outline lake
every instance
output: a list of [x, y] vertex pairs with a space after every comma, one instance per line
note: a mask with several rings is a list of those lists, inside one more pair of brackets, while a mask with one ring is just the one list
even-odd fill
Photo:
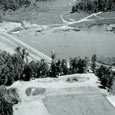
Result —
[[[105, 28], [108, 26], [106, 25], [100, 26], [95, 26], [88, 28], [86, 28], [82, 30], [77, 32], [77, 31], [70, 30], [70, 31], [55, 30], [55, 32], [53, 29], [42, 32], [44, 33], [36, 32], [35, 34], [35, 31], [32, 32], [33, 29], [29, 29], [27, 32], [29, 33], [24, 32], [23, 37], [21, 36], [21, 37], [19, 36], [18, 38], [23, 41], [42, 52], [49, 56], [51, 55], [50, 51], [53, 50], [55, 51], [57, 59], [58, 58], [64, 58], [69, 59], [70, 57], [74, 57], [78, 56], [83, 57], [87, 56], [90, 57], [94, 54], [95, 54], [99, 57], [105, 56], [106, 57], [115, 57], [115, 33], [113, 32], [106, 31]], [[22, 33], [20, 33], [21, 34], [22, 36]]]

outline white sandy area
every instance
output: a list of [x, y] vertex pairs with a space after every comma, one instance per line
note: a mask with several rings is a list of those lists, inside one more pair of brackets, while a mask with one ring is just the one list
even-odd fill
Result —
[[[14, 106], [14, 110], [14, 115], [49, 115], [47, 109], [45, 107], [43, 102], [41, 101], [43, 100], [37, 99], [35, 100], [30, 102], [26, 102], [20, 103], [19, 104]], [[19, 109], [15, 110], [17, 107]]]

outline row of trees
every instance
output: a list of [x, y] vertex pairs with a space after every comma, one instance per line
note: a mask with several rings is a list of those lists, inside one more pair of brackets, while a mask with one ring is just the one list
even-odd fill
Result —
[[99, 87], [106, 89], [108, 89], [108, 91], [114, 94], [115, 94], [115, 71], [112, 70], [112, 67], [106, 64], [102, 64], [101, 66], [96, 67], [96, 62], [97, 58], [96, 55], [93, 55], [91, 61], [92, 59], [91, 64], [91, 68], [93, 72], [94, 74], [95, 72], [95, 74], [99, 79], [101, 86]]
[[81, 0], [81, 1], [77, 3], [73, 6], [72, 7], [72, 13], [76, 12], [85, 11], [89, 12], [89, 13], [93, 12], [104, 11], [110, 11], [115, 10], [115, 0]]
[[58, 60], [52, 59], [51, 65], [47, 65], [49, 64], [43, 59], [40, 61], [34, 62], [36, 61], [32, 61], [29, 63], [27, 63], [25, 64], [22, 78], [24, 80], [29, 80], [31, 77], [36, 78], [52, 77], [57, 77], [61, 75], [64, 75], [78, 73], [82, 73], [86, 72], [87, 65], [87, 61], [86, 59], [76, 58], [71, 58], [69, 62], [68, 63], [66, 59], [60, 60]]
[[113, 69], [110, 67], [108, 67], [101, 65], [98, 69], [97, 68], [95, 73], [98, 77], [102, 86], [102, 88], [108, 88], [108, 91], [112, 90], [114, 82], [115, 82], [114, 80], [115, 76], [115, 72], [111, 70]]
[[[56, 61], [54, 53], [51, 57], [52, 59], [52, 61], [50, 65], [43, 59], [37, 62], [35, 61], [28, 62], [28, 57], [29, 53], [24, 49], [20, 47], [18, 47], [15, 49], [15, 53], [12, 55], [5, 51], [2, 51], [0, 54], [0, 85], [10, 85], [15, 81], [19, 80], [23, 80], [27, 81], [31, 79], [32, 78], [36, 78], [53, 77], [57, 77], [61, 75], [73, 74], [78, 73], [84, 73], [88, 71], [88, 65], [89, 59], [86, 57], [83, 59], [79, 57], [74, 58], [70, 58], [70, 60], [68, 61], [65, 59], [61, 60], [57, 60]], [[91, 67], [92, 71], [94, 71], [96, 67], [96, 55], [94, 55], [92, 56], [92, 60]]]

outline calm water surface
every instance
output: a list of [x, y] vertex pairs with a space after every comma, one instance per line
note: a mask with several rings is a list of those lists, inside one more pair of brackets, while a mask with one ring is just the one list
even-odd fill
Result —
[[37, 34], [34, 38], [28, 33], [30, 39], [28, 39], [28, 37], [23, 38], [19, 38], [23, 41], [27, 43], [33, 47], [50, 56], [50, 51], [53, 49], [55, 52], [57, 56], [57, 58], [64, 58], [68, 59], [71, 57], [80, 56], [82, 57], [89, 56], [89, 57], [93, 55], [94, 53], [98, 55], [97, 56], [115, 57], [115, 33], [109, 32], [108, 33], [105, 29], [106, 25], [102, 26], [94, 26], [90, 28], [78, 32], [74, 31], [54, 31], [50, 30], [46, 31], [42, 34], [41, 33], [37, 33]]

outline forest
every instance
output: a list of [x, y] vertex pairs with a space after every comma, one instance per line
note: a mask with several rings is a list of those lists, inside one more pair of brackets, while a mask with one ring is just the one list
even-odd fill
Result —
[[18, 9], [23, 6], [25, 6], [23, 5], [27, 6], [32, 2], [29, 0], [0, 0], [0, 9], [6, 11], [10, 9], [14, 11], [14, 10]]
[[[27, 7], [34, 2], [31, 1], [33, 0], [0, 0], [0, 9], [5, 11], [9, 10], [9, 9], [14, 11], [22, 7], [23, 6]], [[35, 2], [40, 1], [49, 1], [47, 0], [35, 0]], [[52, 0], [48, 0], [50, 1]]]
[[77, 12], [85, 11], [89, 13], [95, 13], [101, 11], [105, 12], [108, 11], [114, 11], [115, 9], [115, 0], [81, 0], [81, 1], [76, 3], [76, 4], [72, 6], [72, 12], [71, 10], [72, 13]]

